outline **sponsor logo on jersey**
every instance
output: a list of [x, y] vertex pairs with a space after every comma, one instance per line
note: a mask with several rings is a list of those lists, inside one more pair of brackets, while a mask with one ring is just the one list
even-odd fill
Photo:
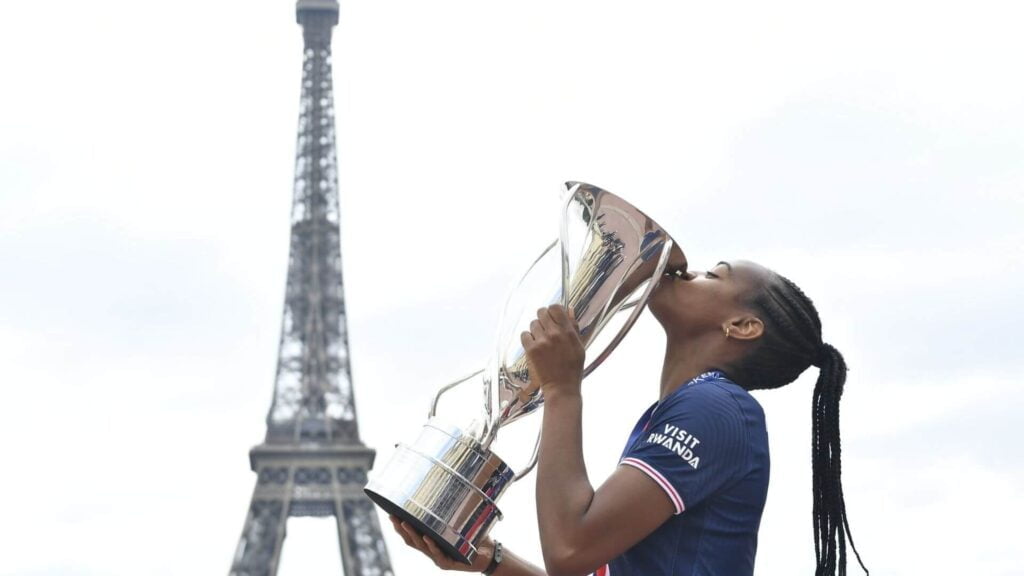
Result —
[[666, 448], [675, 453], [694, 469], [698, 469], [700, 462], [700, 457], [695, 453], [695, 449], [702, 442], [697, 438], [677, 426], [670, 424], [666, 424], [663, 431], [659, 432], [655, 431], [650, 433], [647, 439], [647, 444], [657, 444]]

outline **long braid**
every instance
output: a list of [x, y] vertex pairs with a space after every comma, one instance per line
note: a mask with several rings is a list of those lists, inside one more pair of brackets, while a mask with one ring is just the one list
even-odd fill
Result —
[[738, 383], [751, 390], [777, 388], [792, 382], [811, 365], [819, 366], [820, 372], [813, 391], [812, 410], [812, 506], [817, 576], [846, 576], [846, 545], [847, 539], [864, 573], [868, 573], [855, 547], [846, 512], [841, 479], [840, 402], [846, 378], [847, 367], [839, 351], [822, 341], [820, 318], [811, 300], [793, 282], [775, 273], [770, 273], [770, 278], [748, 303], [761, 317], [766, 328], [756, 347], [739, 365], [731, 367], [730, 372]]

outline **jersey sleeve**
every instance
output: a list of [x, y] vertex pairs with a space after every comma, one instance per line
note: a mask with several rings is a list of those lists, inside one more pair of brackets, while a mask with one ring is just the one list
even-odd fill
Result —
[[626, 450], [620, 463], [639, 469], [653, 480], [666, 492], [678, 514], [703, 502], [707, 497], [736, 479], [745, 465], [748, 450], [747, 435], [742, 414], [735, 400], [728, 391], [712, 383], [682, 389], [654, 411], [646, 428]]

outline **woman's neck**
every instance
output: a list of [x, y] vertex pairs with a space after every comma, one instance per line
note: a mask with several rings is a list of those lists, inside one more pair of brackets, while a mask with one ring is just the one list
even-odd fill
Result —
[[669, 341], [666, 345], [665, 357], [661, 377], [659, 402], [681, 386], [699, 375], [714, 369], [722, 364], [715, 359], [714, 344], [704, 345], [699, 341], [691, 341], [680, 343]]

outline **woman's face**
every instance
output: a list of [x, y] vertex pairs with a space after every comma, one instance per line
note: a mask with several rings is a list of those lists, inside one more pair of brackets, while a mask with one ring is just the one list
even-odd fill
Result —
[[667, 267], [668, 275], [662, 279], [649, 300], [649, 309], [670, 335], [694, 336], [711, 331], [722, 331], [731, 318], [750, 313], [745, 304], [752, 291], [762, 286], [769, 276], [769, 271], [760, 265], [746, 261], [720, 262], [705, 271], [687, 271], [684, 259], [680, 265], [670, 260]]

